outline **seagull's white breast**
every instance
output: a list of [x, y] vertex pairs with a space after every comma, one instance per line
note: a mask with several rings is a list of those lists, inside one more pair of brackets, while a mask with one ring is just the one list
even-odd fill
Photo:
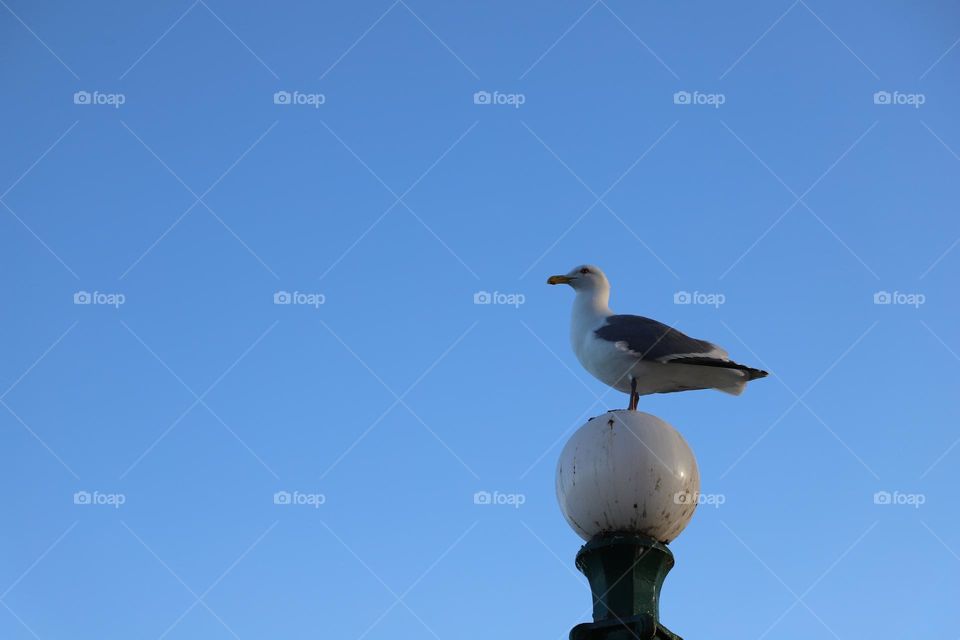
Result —
[[574, 352], [578, 360], [585, 369], [595, 377], [606, 384], [622, 392], [629, 393], [631, 385], [630, 376], [632, 370], [643, 364], [634, 356], [618, 348], [616, 344], [597, 337], [595, 331], [607, 321], [604, 316], [590, 326], [575, 327], [571, 333], [571, 339]]

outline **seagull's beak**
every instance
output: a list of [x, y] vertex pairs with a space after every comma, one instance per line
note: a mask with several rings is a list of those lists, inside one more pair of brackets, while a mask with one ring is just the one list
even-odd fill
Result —
[[567, 276], [563, 275], [554, 275], [549, 277], [546, 284], [552, 285], [565, 284], [569, 284], [573, 279]]

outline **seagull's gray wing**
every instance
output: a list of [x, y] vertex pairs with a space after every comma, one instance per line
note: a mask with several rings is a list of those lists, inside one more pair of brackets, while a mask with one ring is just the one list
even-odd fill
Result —
[[612, 315], [607, 320], [606, 324], [595, 331], [597, 337], [613, 343], [622, 350], [630, 352], [643, 360], [665, 362], [684, 357], [711, 358], [721, 360], [727, 359], [727, 353], [719, 347], [706, 341], [694, 339], [675, 329], [653, 319], [634, 315]]
[[606, 323], [595, 331], [598, 338], [611, 342], [619, 349], [634, 355], [639, 359], [663, 363], [720, 367], [741, 370], [749, 380], [765, 377], [767, 372], [749, 367], [729, 360], [728, 353], [720, 347], [712, 343], [692, 338], [677, 330], [653, 319], [632, 315], [613, 315], [608, 317]]

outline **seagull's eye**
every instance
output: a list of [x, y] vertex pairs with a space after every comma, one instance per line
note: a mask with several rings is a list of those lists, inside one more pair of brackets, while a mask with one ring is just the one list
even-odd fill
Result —
[[591, 271], [587, 268], [582, 268], [580, 271], [581, 274], [589, 274], [590, 272]]

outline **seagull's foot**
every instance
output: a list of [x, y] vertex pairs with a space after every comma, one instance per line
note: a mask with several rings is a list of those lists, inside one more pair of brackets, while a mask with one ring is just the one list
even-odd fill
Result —
[[637, 392], [637, 382], [635, 378], [631, 378], [631, 386], [630, 399], [628, 409], [636, 412], [639, 398], [639, 394]]

